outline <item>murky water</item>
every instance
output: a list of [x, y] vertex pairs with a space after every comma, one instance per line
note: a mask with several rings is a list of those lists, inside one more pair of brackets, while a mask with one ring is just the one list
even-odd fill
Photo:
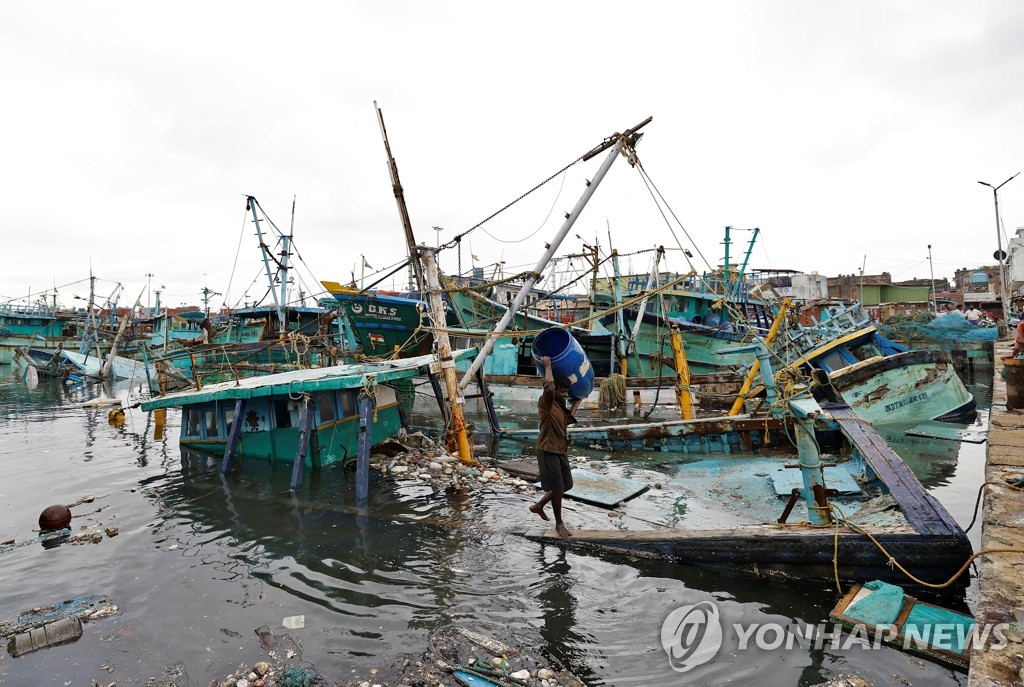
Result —
[[[460, 498], [418, 483], [373, 483], [367, 511], [355, 509], [352, 477], [332, 468], [309, 476], [300, 496], [288, 493], [290, 467], [251, 461], [227, 480], [218, 476], [217, 461], [182, 453], [177, 444], [179, 414], [171, 411], [165, 436], [156, 441], [149, 416], [129, 409], [124, 427], [109, 427], [106, 409], [88, 410], [76, 405], [97, 393], [92, 389], [65, 390], [44, 384], [32, 390], [0, 369], [1, 540], [34, 540], [39, 512], [51, 503], [70, 503], [90, 494], [96, 500], [74, 508], [73, 528], [117, 527], [120, 533], [99, 543], [45, 548], [37, 543], [0, 550], [0, 622], [15, 619], [19, 611], [87, 594], [107, 595], [121, 608], [118, 617], [89, 623], [79, 642], [16, 658], [0, 653], [0, 685], [143, 685], [180, 660], [187, 668], [192, 685], [205, 685], [243, 663], [263, 659], [252, 630], [262, 625], [290, 634], [301, 646], [301, 657], [338, 684], [408, 656], [424, 658], [432, 632], [456, 623], [520, 646], [546, 652], [593, 685], [745, 684], [782, 686], [812, 684], [842, 674], [856, 674], [882, 685], [898, 676], [913, 684], [966, 685], [966, 676], [890, 649], [725, 650], [710, 663], [684, 675], [674, 672], [660, 642], [661, 621], [677, 606], [713, 599], [728, 622], [823, 622], [837, 597], [829, 583], [755, 577], [613, 555], [582, 555], [507, 533], [512, 528], [535, 524], [525, 508], [532, 495], [479, 491]], [[984, 446], [918, 439], [895, 444], [926, 485], [965, 526], [970, 521], [983, 472]], [[588, 506], [568, 502], [566, 517], [572, 523], [597, 522], [604, 514]], [[612, 462], [655, 470], [662, 456], [612, 456]], [[304, 628], [284, 630], [283, 617], [304, 615]], [[985, 402], [989, 391], [978, 384], [971, 389]]]

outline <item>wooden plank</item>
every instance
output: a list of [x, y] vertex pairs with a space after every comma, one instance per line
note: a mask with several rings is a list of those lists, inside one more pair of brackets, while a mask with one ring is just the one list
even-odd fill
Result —
[[[572, 471], [573, 481], [573, 488], [565, 493], [565, 497], [591, 504], [610, 508], [633, 498], [646, 491], [650, 488], [648, 484], [640, 481], [588, 472], [575, 467]], [[534, 486], [540, 487], [539, 483]]]
[[843, 432], [860, 450], [880, 480], [884, 482], [896, 500], [907, 519], [918, 533], [935, 535], [952, 534], [966, 538], [962, 530], [945, 508], [927, 493], [916, 476], [870, 425], [857, 416], [855, 412], [845, 407], [832, 407], [828, 411], [839, 424]]

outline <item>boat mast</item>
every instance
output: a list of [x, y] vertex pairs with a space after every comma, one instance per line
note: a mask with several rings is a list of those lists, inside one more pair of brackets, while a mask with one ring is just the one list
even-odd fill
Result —
[[648, 276], [644, 291], [644, 295], [637, 308], [637, 316], [630, 335], [628, 346], [633, 347], [639, 335], [639, 331], [645, 314], [649, 298], [649, 293], [658, 286], [658, 276], [660, 269], [660, 262], [664, 254], [664, 246], [659, 246], [656, 250], [651, 271]]
[[[296, 199], [293, 194], [293, 202], [291, 222], [291, 226], [288, 235], [282, 235], [282, 244], [280, 266], [280, 280], [281, 280], [279, 301], [280, 302], [282, 314], [287, 307], [288, 301], [287, 295], [290, 248], [294, 230], [294, 223]], [[280, 332], [282, 336], [287, 332], [287, 322], [282, 320]]]
[[616, 309], [616, 335], [615, 340], [616, 356], [620, 368], [619, 373], [625, 376], [627, 369], [627, 363], [628, 341], [625, 330], [624, 315], [622, 307], [621, 278], [617, 249], [612, 249], [611, 254], [615, 279], [613, 291], [614, 295], [614, 305]]
[[519, 310], [526, 298], [540, 278], [541, 274], [557, 251], [565, 237], [615, 160], [620, 154], [625, 155], [633, 165], [636, 161], [634, 148], [640, 137], [637, 132], [652, 120], [650, 116], [644, 121], [620, 134], [614, 134], [582, 157], [584, 161], [591, 159], [605, 150], [611, 149], [608, 155], [572, 211], [568, 214], [561, 228], [547, 248], [531, 274], [527, 278], [517, 294], [515, 299], [487, 338], [481, 350], [459, 383], [459, 388], [464, 389], [472, 381], [499, 337], [512, 319], [514, 313]]
[[427, 290], [423, 295], [427, 298], [434, 323], [434, 334], [441, 372], [444, 379], [450, 410], [450, 424], [445, 434], [454, 435], [458, 449], [458, 456], [461, 462], [469, 464], [479, 464], [472, 456], [472, 448], [469, 442], [463, 414], [464, 397], [459, 386], [449, 337], [446, 326], [446, 313], [436, 260], [437, 248], [423, 246], [417, 250], [424, 263]]
[[757, 238], [759, 234], [760, 229], [755, 227], [746, 251], [743, 262], [739, 270], [737, 277], [737, 283], [735, 296], [738, 297], [740, 294], [740, 285], [744, 278], [747, 267]]
[[388, 159], [388, 167], [392, 182], [394, 194], [405, 233], [411, 264], [415, 275], [416, 287], [422, 295], [424, 289], [424, 280], [421, 266], [419, 260], [419, 255], [412, 228], [411, 223], [404, 196], [404, 191], [399, 178], [397, 165], [392, 155], [381, 110], [374, 100], [374, 106], [377, 113], [380, 128]]
[[[252, 196], [247, 196], [247, 204], [246, 209], [251, 211], [254, 221], [261, 251], [263, 261], [271, 295], [273, 297], [280, 325], [279, 330], [282, 334], [287, 331], [286, 318], [282, 302], [280, 301], [274, 285], [274, 278], [271, 273], [270, 262], [268, 255], [269, 248], [264, 239], [257, 211], [257, 200]], [[282, 282], [286, 282], [286, 272], [283, 276]], [[284, 253], [287, 254], [287, 246]]]
[[728, 295], [730, 290], [730, 243], [731, 245], [730, 233], [731, 227], [726, 225], [725, 230], [724, 244], [725, 248], [723, 277], [724, 281], [723, 295]]

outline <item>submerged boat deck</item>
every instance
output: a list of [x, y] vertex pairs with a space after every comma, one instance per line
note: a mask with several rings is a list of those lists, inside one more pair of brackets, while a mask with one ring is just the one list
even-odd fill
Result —
[[[682, 562], [831, 579], [836, 574], [845, 579], [907, 579], [889, 565], [891, 555], [923, 581], [946, 581], [972, 554], [968, 538], [945, 509], [926, 492], [909, 468], [870, 426], [845, 407], [829, 407], [830, 420], [855, 448], [860, 457], [821, 455], [826, 464], [826, 487], [839, 491], [829, 499], [842, 515], [840, 523], [811, 526], [804, 503], [798, 500], [785, 523], [778, 523], [792, 491], [801, 484], [800, 470], [795, 468], [793, 455], [757, 455], [735, 451], [713, 456], [662, 452], [660, 485], [624, 505], [611, 530], [597, 518], [590, 518], [566, 540], [552, 530], [534, 526], [520, 533], [527, 537], [573, 547], [591, 547], [670, 558]], [[622, 470], [618, 476], [634, 480], [645, 477], [642, 470]], [[528, 464], [502, 466], [527, 476]], [[599, 460], [587, 468], [600, 468]]]

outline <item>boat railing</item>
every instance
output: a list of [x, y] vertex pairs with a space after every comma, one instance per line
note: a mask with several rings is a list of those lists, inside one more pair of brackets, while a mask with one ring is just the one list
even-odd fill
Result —
[[19, 317], [54, 317], [56, 314], [56, 309], [50, 306], [30, 304], [21, 304], [8, 303], [4, 304], [0, 304], [0, 315]]

